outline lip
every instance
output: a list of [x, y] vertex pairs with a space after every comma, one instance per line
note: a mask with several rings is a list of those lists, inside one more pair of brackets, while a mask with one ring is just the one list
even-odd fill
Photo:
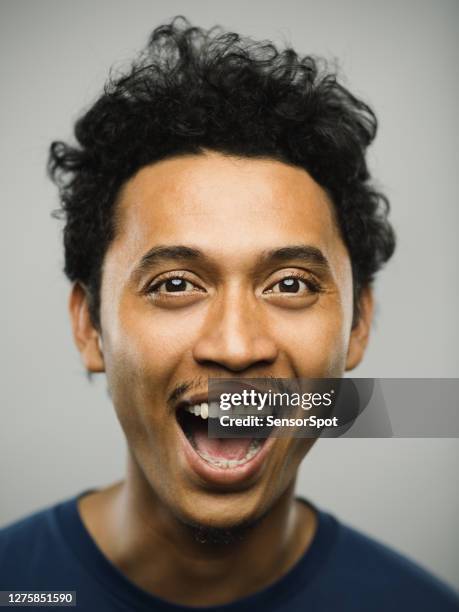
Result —
[[212, 465], [204, 460], [194, 449], [178, 423], [176, 423], [181, 448], [187, 464], [191, 471], [201, 479], [206, 484], [212, 486], [225, 488], [240, 485], [249, 485], [259, 474], [262, 470], [266, 459], [275, 441], [275, 438], [267, 438], [258, 453], [246, 463], [242, 465], [233, 467], [221, 468]]
[[[237, 486], [249, 486], [257, 477], [262, 470], [266, 460], [276, 439], [270, 437], [266, 438], [263, 445], [257, 454], [243, 465], [231, 467], [221, 468], [212, 465], [206, 461], [197, 453], [184, 433], [176, 419], [176, 425], [181, 448], [188, 468], [202, 481], [209, 486], [225, 488]], [[207, 391], [203, 391], [188, 395], [177, 402], [175, 406], [175, 415], [184, 407], [206, 402], [210, 405], [219, 401], [221, 392], [228, 392], [228, 386], [232, 392], [239, 392], [245, 390], [261, 390], [252, 384], [246, 382], [226, 380], [222, 380], [220, 391], [218, 382], [214, 385], [211, 394]]]

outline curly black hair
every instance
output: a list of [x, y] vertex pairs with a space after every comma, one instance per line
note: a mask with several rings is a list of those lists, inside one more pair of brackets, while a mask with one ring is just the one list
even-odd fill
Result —
[[338, 223], [352, 262], [355, 308], [362, 288], [372, 283], [375, 274], [391, 256], [395, 247], [394, 232], [387, 218], [389, 207], [388, 199], [372, 186], [365, 157], [366, 149], [376, 136], [377, 120], [371, 108], [348, 91], [323, 59], [312, 56], [300, 56], [291, 48], [280, 49], [270, 42], [251, 40], [215, 27], [209, 30], [191, 26], [185, 18], [178, 17], [154, 30], [144, 50], [124, 73], [111, 76], [101, 96], [75, 124], [76, 146], [59, 141], [51, 144], [48, 163], [48, 173], [59, 189], [61, 208], [54, 215], [64, 218], [65, 273], [70, 280], [81, 282], [88, 292], [92, 322], [99, 328], [100, 289], [103, 259], [115, 232], [115, 203], [121, 186], [142, 167], [167, 157], [210, 150], [246, 157], [271, 158], [303, 168], [327, 191], [336, 209]]

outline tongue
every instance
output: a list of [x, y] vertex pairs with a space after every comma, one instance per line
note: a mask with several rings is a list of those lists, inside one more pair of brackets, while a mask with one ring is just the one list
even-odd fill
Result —
[[240, 460], [245, 457], [249, 449], [252, 439], [250, 438], [230, 438], [226, 439], [218, 438], [208, 438], [207, 431], [200, 429], [193, 432], [194, 441], [198, 451], [206, 453], [210, 456], [217, 459]]

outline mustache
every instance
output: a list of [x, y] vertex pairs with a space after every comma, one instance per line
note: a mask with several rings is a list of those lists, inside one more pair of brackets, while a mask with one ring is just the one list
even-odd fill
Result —
[[170, 407], [171, 407], [186, 393], [195, 389], [201, 389], [208, 385], [208, 377], [199, 376], [190, 380], [179, 383], [170, 394], [167, 401]]
[[260, 378], [261, 379], [270, 381], [271, 389], [281, 392], [285, 392], [292, 391], [292, 379], [282, 379], [270, 374], [266, 374], [258, 377], [254, 376], [250, 377], [236, 376], [203, 376], [201, 375], [177, 384], [170, 394], [167, 400], [169, 408], [173, 408], [174, 404], [184, 395], [189, 392], [197, 389], [201, 390], [208, 387], [209, 378], [216, 379], [220, 378], [226, 380], [230, 379], [239, 380]]

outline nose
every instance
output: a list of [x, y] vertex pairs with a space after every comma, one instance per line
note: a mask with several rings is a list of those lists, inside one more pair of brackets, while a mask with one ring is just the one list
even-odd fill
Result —
[[240, 372], [251, 369], [265, 367], [271, 364], [277, 359], [278, 349], [255, 298], [242, 294], [222, 297], [210, 308], [198, 339], [193, 348], [193, 358], [202, 365], [218, 366], [233, 372]]

